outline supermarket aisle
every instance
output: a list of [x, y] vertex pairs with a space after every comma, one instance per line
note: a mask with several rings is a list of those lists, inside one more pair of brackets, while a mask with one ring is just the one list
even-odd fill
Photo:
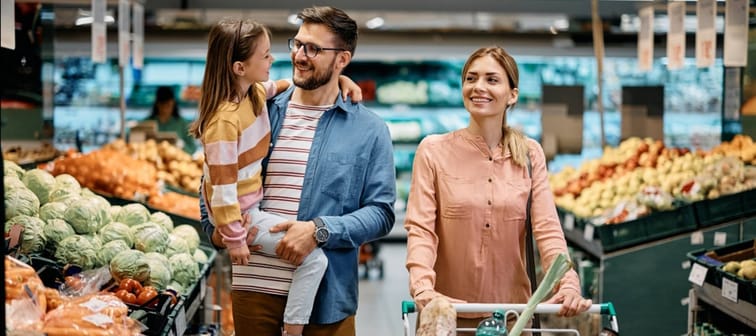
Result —
[[357, 322], [357, 336], [398, 336], [403, 335], [401, 315], [401, 301], [409, 298], [408, 281], [408, 276], [404, 265], [406, 256], [406, 243], [381, 243], [378, 255], [384, 262], [384, 280], [361, 280], [359, 290], [359, 306], [356, 318]]

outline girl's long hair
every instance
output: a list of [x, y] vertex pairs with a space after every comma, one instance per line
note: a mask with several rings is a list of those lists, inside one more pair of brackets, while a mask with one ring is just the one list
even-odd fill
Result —
[[199, 104], [198, 118], [190, 126], [189, 133], [196, 138], [200, 139], [205, 128], [217, 112], [218, 108], [225, 102], [232, 101], [241, 101], [245, 95], [249, 95], [252, 103], [252, 110], [256, 113], [260, 111], [265, 101], [264, 91], [259, 84], [252, 85], [247, 92], [239, 92], [236, 77], [233, 71], [233, 64], [238, 61], [242, 62], [249, 58], [255, 50], [260, 37], [264, 34], [270, 35], [270, 31], [263, 25], [250, 20], [240, 19], [225, 19], [220, 21], [211, 28], [208, 40], [208, 48]]
[[[492, 46], [481, 48], [472, 53], [468, 58], [463, 68], [462, 75], [463, 84], [467, 72], [473, 61], [485, 56], [490, 56], [498, 62], [504, 70], [509, 81], [510, 89], [518, 88], [519, 78], [519, 74], [516, 62], [513, 57], [502, 48], [498, 46]], [[502, 124], [502, 138], [501, 142], [503, 150], [509, 150], [515, 163], [522, 167], [526, 167], [527, 162], [528, 148], [525, 135], [521, 131], [507, 126], [505, 114]], [[511, 109], [516, 103], [507, 107], [507, 110]]]

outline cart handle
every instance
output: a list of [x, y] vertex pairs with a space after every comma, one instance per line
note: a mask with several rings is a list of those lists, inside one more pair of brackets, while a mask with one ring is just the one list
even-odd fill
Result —
[[[525, 308], [527, 304], [495, 304], [473, 303], [467, 303], [465, 304], [452, 304], [456, 311], [465, 313], [474, 312], [493, 312], [494, 310], [501, 309], [505, 311], [511, 311], [522, 312]], [[595, 304], [591, 305], [587, 312], [590, 313], [599, 313], [602, 315], [616, 316], [616, 312], [612, 303], [607, 303]], [[535, 309], [535, 313], [544, 314], [551, 314], [558, 313], [561, 309], [562, 304], [538, 304]], [[407, 300], [402, 301], [402, 302], [402, 311], [403, 315], [416, 312], [415, 301]]]

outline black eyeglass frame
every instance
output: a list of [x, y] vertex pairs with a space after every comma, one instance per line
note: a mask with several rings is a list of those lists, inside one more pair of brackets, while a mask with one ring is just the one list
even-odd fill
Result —
[[[324, 50], [329, 51], [348, 51], [344, 48], [333, 48], [321, 47], [311, 43], [304, 43], [294, 38], [288, 38], [288, 45], [290, 52], [298, 52], [304, 46], [304, 53], [306, 57], [311, 58], [315, 58], [320, 52]], [[315, 51], [313, 56], [309, 55], [308, 50], [310, 48]], [[299, 44], [299, 47], [295, 47], [295, 44]]]

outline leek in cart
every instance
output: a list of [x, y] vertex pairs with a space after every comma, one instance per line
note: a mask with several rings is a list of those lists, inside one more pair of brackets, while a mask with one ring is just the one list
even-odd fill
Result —
[[554, 287], [572, 267], [572, 263], [565, 254], [559, 254], [555, 259], [544, 278], [534, 293], [529, 300], [524, 310], [517, 320], [509, 335], [510, 336], [520, 336], [524, 328], [533, 315], [537, 305], [539, 303], [550, 293]]

